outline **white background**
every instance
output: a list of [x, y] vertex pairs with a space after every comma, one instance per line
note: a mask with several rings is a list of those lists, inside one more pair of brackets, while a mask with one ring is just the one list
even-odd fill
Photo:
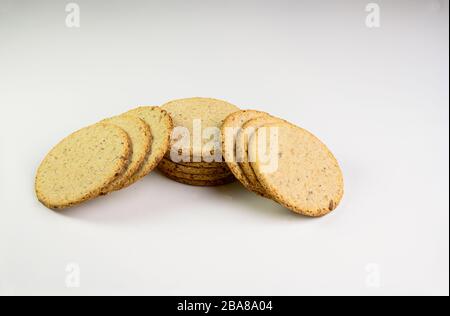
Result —
[[[228, 295], [449, 295], [449, 178], [448, 1], [377, 1], [381, 8], [381, 28], [366, 28], [365, 1], [77, 1], [81, 9], [81, 28], [66, 28], [65, 1], [0, 1], [0, 294], [63, 295], [101, 294]], [[314, 132], [331, 148], [342, 165], [346, 182], [346, 195], [338, 210], [320, 220], [302, 217], [245, 191], [238, 184], [217, 188], [196, 188], [173, 183], [156, 172], [131, 188], [59, 214], [42, 207], [34, 196], [34, 174], [42, 158], [55, 143], [76, 129], [144, 104], [158, 105], [172, 99], [194, 96], [214, 97], [227, 100], [243, 108], [263, 110], [292, 121]], [[68, 288], [66, 266], [72, 262], [80, 268], [80, 288]]]

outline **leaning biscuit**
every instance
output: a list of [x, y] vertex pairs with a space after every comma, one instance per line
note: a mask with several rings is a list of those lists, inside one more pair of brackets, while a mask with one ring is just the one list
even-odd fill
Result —
[[122, 115], [111, 118], [102, 121], [103, 123], [107, 123], [115, 125], [123, 129], [128, 135], [131, 141], [132, 151], [130, 162], [126, 171], [115, 181], [107, 188], [104, 190], [103, 195], [114, 191], [119, 190], [125, 187], [135, 173], [140, 169], [150, 150], [152, 142], [152, 137], [149, 126], [141, 119], [127, 115]]
[[[227, 117], [222, 126], [221, 133], [222, 131], [222, 142], [223, 156], [229, 168], [234, 175], [247, 189], [256, 193], [264, 197], [268, 197], [261, 186], [252, 184], [251, 182], [244, 172], [239, 163], [243, 161], [244, 157], [244, 138], [243, 140], [244, 133], [241, 133], [243, 125], [250, 120], [261, 117], [267, 118], [271, 116], [267, 113], [253, 110], [245, 110], [233, 113]], [[237, 136], [241, 137], [239, 141], [237, 141]]]
[[262, 131], [268, 128], [276, 128], [278, 133], [278, 144], [276, 169], [273, 164], [263, 163], [258, 155], [255, 162], [250, 163], [259, 181], [266, 191], [281, 204], [295, 212], [308, 216], [315, 217], [322, 216], [334, 210], [338, 205], [343, 197], [344, 187], [343, 174], [336, 159], [327, 147], [317, 138], [309, 132], [301, 128], [285, 123], [276, 123], [259, 128], [250, 139], [249, 147], [256, 148], [269, 138], [261, 140]]
[[169, 114], [164, 110], [159, 107], [153, 106], [142, 106], [125, 113], [127, 115], [136, 117], [144, 121], [149, 127], [151, 132], [152, 138], [151, 150], [149, 152], [144, 162], [141, 167], [127, 182], [124, 186], [129, 186], [147, 175], [156, 168], [168, 150], [170, 145], [170, 136], [173, 129], [173, 122]]
[[99, 196], [103, 190], [119, 177], [126, 170], [131, 152], [131, 144], [126, 132], [114, 125], [106, 124], [97, 124], [78, 131], [70, 135], [53, 148], [45, 158], [38, 169], [35, 182], [36, 195], [41, 203], [52, 209], [62, 209], [76, 205]]
[[[186, 146], [187, 154], [191, 156], [191, 161], [196, 162], [204, 157], [204, 152], [211, 156], [222, 158], [221, 148], [220, 133], [217, 135], [209, 135], [212, 137], [218, 137], [217, 142], [219, 148], [214, 147], [210, 148], [207, 146], [211, 145], [211, 140], [204, 137], [204, 133], [216, 129], [219, 131], [226, 117], [230, 114], [239, 110], [239, 108], [227, 102], [215, 99], [197, 97], [195, 98], [182, 99], [169, 102], [161, 107], [170, 114], [173, 120], [175, 128], [184, 128], [189, 133], [190, 141]], [[179, 139], [172, 137], [171, 151], [173, 150], [178, 152], [180, 148], [178, 143]], [[170, 152], [166, 157], [170, 158]], [[220, 151], [216, 153], [216, 148]], [[193, 138], [197, 135], [197, 139]], [[197, 127], [195, 123], [199, 124]]]
[[282, 120], [267, 114], [267, 115], [262, 116], [251, 119], [245, 122], [242, 127], [242, 130], [238, 133], [236, 142], [239, 146], [243, 147], [242, 151], [243, 159], [239, 163], [239, 167], [240, 167], [250, 183], [257, 191], [262, 192], [267, 195], [264, 189], [259, 182], [255, 174], [249, 161], [248, 145], [248, 141], [251, 137], [254, 131], [258, 128], [264, 125], [277, 122], [282, 122]]
[[161, 160], [160, 165], [164, 168], [178, 172], [183, 173], [203, 175], [213, 175], [222, 174], [231, 175], [230, 171], [226, 165], [221, 167], [215, 168], [204, 168], [192, 167], [179, 164], [177, 164], [171, 161], [164, 158], [164, 159]]

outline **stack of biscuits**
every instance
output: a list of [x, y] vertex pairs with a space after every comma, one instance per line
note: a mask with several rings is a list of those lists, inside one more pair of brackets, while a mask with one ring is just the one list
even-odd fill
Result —
[[[205, 98], [190, 98], [168, 102], [161, 107], [169, 113], [173, 120], [174, 124], [174, 130], [170, 148], [159, 165], [159, 169], [164, 175], [173, 180], [185, 184], [199, 186], [216, 186], [230, 183], [236, 180], [226, 164], [223, 160], [220, 136], [220, 129], [226, 117], [235, 112], [239, 111], [239, 108], [227, 102], [215, 99]], [[183, 143], [181, 137], [185, 138]], [[213, 133], [215, 129], [218, 133]], [[210, 131], [209, 135], [205, 134]]]

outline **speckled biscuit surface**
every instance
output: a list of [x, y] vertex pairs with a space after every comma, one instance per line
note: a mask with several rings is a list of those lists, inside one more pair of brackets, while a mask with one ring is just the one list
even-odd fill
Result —
[[[308, 216], [316, 217], [325, 215], [335, 209], [343, 198], [344, 186], [343, 174], [336, 159], [327, 147], [317, 138], [309, 132], [301, 128], [285, 123], [268, 124], [261, 128], [272, 127], [278, 127], [279, 136], [278, 169], [268, 174], [259, 158], [251, 164], [259, 181], [266, 191], [276, 198], [278, 202], [295, 212]], [[250, 147], [257, 146], [258, 136], [262, 128], [255, 132], [250, 140]]]
[[231, 175], [230, 171], [226, 165], [218, 168], [203, 168], [193, 167], [177, 164], [171, 161], [164, 158], [164, 159], [161, 160], [160, 164], [163, 168], [167, 169], [172, 170], [175, 172], [203, 175], [213, 175], [222, 174]]
[[157, 167], [167, 151], [169, 150], [171, 133], [173, 129], [173, 122], [169, 114], [164, 110], [159, 107], [153, 106], [142, 106], [125, 113], [127, 115], [137, 117], [145, 122], [149, 126], [152, 137], [152, 141], [151, 148], [144, 162], [141, 167], [129, 180], [124, 186], [127, 186], [132, 184], [146, 176]]
[[264, 189], [259, 182], [251, 165], [249, 161], [249, 157], [248, 150], [249, 150], [248, 141], [251, 137], [253, 133], [252, 131], [256, 131], [256, 129], [266, 124], [277, 122], [282, 122], [282, 120], [272, 116], [266, 115], [267, 116], [262, 116], [249, 120], [243, 124], [242, 130], [237, 136], [237, 142], [243, 146], [243, 161], [239, 163], [239, 165], [251, 184], [256, 190], [264, 192], [266, 194], [268, 194]]
[[180, 178], [173, 175], [169, 173], [165, 173], [164, 171], [160, 169], [161, 172], [168, 178], [179, 183], [187, 185], [205, 187], [211, 187], [224, 185], [228, 184], [233, 183], [236, 179], [232, 176], [225, 178], [212, 181], [195, 180], [189, 179]]
[[[240, 132], [244, 124], [250, 120], [261, 117], [270, 117], [268, 113], [252, 110], [245, 110], [236, 112], [228, 116], [225, 120], [222, 126], [222, 139], [223, 157], [229, 168], [234, 175], [247, 189], [265, 197], [267, 196], [261, 186], [252, 184], [246, 175], [238, 162], [239, 158], [240, 157], [244, 158], [242, 150], [244, 150], [243, 141], [243, 134]], [[240, 140], [242, 145], [236, 148], [238, 134], [242, 139]]]
[[152, 135], [149, 126], [142, 120], [136, 117], [125, 115], [122, 115], [104, 120], [102, 123], [106, 123], [118, 126], [124, 130], [128, 135], [131, 141], [132, 148], [132, 152], [129, 164], [126, 171], [107, 188], [103, 192], [104, 194], [124, 188], [133, 175], [141, 168], [150, 150], [152, 142]]
[[61, 209], [73, 206], [99, 196], [104, 188], [110, 185], [126, 169], [131, 152], [131, 146], [128, 136], [124, 130], [114, 125], [106, 124], [97, 124], [78, 131], [67, 137], [51, 150], [45, 158], [38, 169], [35, 182], [36, 193], [40, 202], [52, 209]]
[[[201, 121], [202, 133], [208, 128], [215, 128], [220, 129], [226, 117], [230, 114], [240, 110], [236, 106], [224, 101], [215, 99], [195, 97], [195, 98], [182, 99], [169, 102], [163, 105], [162, 108], [170, 114], [173, 120], [175, 128], [178, 127], [185, 127], [189, 132], [191, 137], [190, 148], [191, 156], [202, 157], [202, 150], [198, 148], [194, 148], [194, 120], [199, 120], [200, 123]], [[209, 143], [209, 140], [203, 139], [202, 137], [201, 142], [202, 147]]]

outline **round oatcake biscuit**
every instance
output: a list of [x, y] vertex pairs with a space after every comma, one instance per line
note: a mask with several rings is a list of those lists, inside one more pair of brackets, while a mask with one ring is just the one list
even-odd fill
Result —
[[257, 177], [263, 188], [281, 204], [293, 211], [307, 216], [316, 217], [322, 216], [334, 210], [343, 198], [344, 186], [343, 174], [336, 159], [327, 147], [311, 133], [301, 128], [285, 123], [268, 124], [258, 129], [250, 140], [250, 147], [256, 147], [262, 130], [272, 126], [278, 128], [278, 161], [277, 168], [272, 170], [257, 157], [256, 162], [251, 163]]
[[35, 190], [39, 201], [49, 208], [54, 209], [62, 209], [76, 205], [99, 196], [102, 192], [126, 170], [131, 152], [131, 144], [127, 133], [119, 127], [109, 124], [97, 124], [77, 131], [63, 140], [50, 151], [43, 161], [38, 169], [35, 182]]
[[174, 163], [171, 161], [164, 158], [164, 159], [161, 160], [160, 165], [167, 169], [172, 170], [175, 172], [203, 175], [211, 175], [224, 174], [231, 175], [230, 171], [226, 165], [218, 168], [204, 168], [192, 167], [178, 164]]
[[230, 176], [225, 178], [212, 181], [198, 180], [186, 179], [177, 177], [171, 174], [167, 173], [160, 169], [161, 172], [169, 179], [182, 184], [194, 186], [206, 187], [210, 187], [226, 185], [232, 183], [236, 180], [233, 176]]
[[151, 132], [149, 126], [144, 121], [139, 118], [127, 115], [122, 115], [114, 117], [101, 121], [104, 123], [115, 125], [123, 129], [128, 135], [131, 141], [132, 151], [130, 162], [126, 171], [107, 188], [102, 192], [105, 194], [122, 189], [132, 177], [141, 167], [147, 156], [151, 148], [152, 140]]
[[171, 133], [173, 129], [173, 122], [169, 114], [164, 110], [159, 107], [153, 106], [142, 106], [125, 113], [127, 115], [137, 117], [145, 122], [149, 126], [152, 137], [152, 141], [151, 148], [144, 162], [141, 167], [129, 180], [124, 186], [128, 186], [136, 182], [146, 176], [156, 168], [166, 153], [169, 149]]
[[[220, 151], [220, 153], [216, 152], [214, 147], [208, 147], [211, 143], [211, 139], [207, 139], [203, 133], [209, 132], [213, 129], [217, 130], [217, 137], [220, 138], [220, 129], [226, 117], [230, 114], [239, 110], [239, 108], [227, 102], [215, 99], [195, 97], [195, 98], [182, 99], [169, 102], [161, 107], [170, 114], [173, 120], [175, 128], [182, 127], [186, 128], [189, 133], [190, 139], [189, 146], [186, 146], [186, 154], [190, 154], [192, 162], [202, 161], [203, 153], [207, 152], [214, 156], [216, 155], [221, 158], [221, 140], [217, 138], [217, 146]], [[172, 137], [171, 150], [180, 151], [177, 147], [180, 135], [174, 135], [177, 137]], [[201, 129], [195, 129], [194, 121], [201, 124]], [[170, 152], [167, 156], [170, 157]]]
[[[264, 112], [253, 110], [244, 110], [230, 114], [225, 120], [221, 130], [222, 134], [222, 141], [223, 157], [229, 168], [236, 178], [243, 184], [245, 188], [266, 198], [267, 196], [261, 186], [252, 184], [244, 172], [239, 163], [243, 161], [244, 157], [243, 153], [244, 147], [244, 134], [240, 133], [244, 124], [250, 120], [261, 117], [270, 117], [270, 115]], [[237, 138], [239, 134], [240, 140], [237, 147]]]
[[248, 179], [252, 186], [258, 190], [263, 192], [267, 195], [268, 194], [261, 185], [258, 180], [255, 174], [249, 161], [249, 155], [248, 151], [249, 149], [248, 142], [254, 132], [258, 128], [266, 124], [278, 122], [282, 122], [282, 120], [272, 116], [268, 115], [264, 116], [261, 116], [247, 121], [243, 124], [242, 129], [237, 136], [237, 143], [244, 148], [242, 150], [243, 160], [238, 164]]

